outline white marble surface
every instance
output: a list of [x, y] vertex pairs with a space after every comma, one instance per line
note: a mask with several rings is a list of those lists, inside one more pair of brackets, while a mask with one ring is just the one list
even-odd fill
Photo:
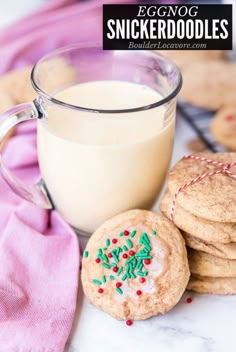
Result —
[[[67, 352], [136, 352], [146, 352], [150, 351], [163, 352], [235, 352], [236, 348], [234, 344], [236, 315], [236, 296], [228, 296], [224, 297], [209, 295], [201, 295], [190, 292], [186, 292], [176, 307], [170, 312], [163, 316], [160, 315], [144, 321], [134, 322], [133, 326], [127, 327], [125, 322], [117, 321], [89, 304], [83, 296], [82, 290], [80, 285], [78, 301], [77, 312], [71, 336], [67, 344]], [[174, 163], [187, 153], [185, 146], [187, 140], [194, 136], [192, 130], [187, 126], [183, 120], [177, 118], [177, 124], [174, 151], [172, 163]], [[185, 302], [189, 296], [193, 300], [191, 304]]]
[[[186, 293], [177, 306], [170, 312], [164, 316], [158, 316], [142, 322], [135, 322], [132, 327], [127, 327], [124, 322], [117, 321], [99, 310], [88, 304], [82, 293], [80, 284], [78, 300], [77, 311], [72, 332], [66, 348], [66, 352], [147, 352], [151, 351], [160, 352], [236, 352], [234, 337], [235, 339], [236, 306], [236, 296], [228, 297], [201, 295]], [[0, 27], [9, 24], [16, 19], [45, 2], [45, 0], [0, 0]], [[193, 133], [183, 121], [177, 120], [177, 127], [173, 159], [173, 163], [186, 153], [185, 144]], [[185, 302], [187, 297], [192, 297], [193, 301], [190, 305]]]

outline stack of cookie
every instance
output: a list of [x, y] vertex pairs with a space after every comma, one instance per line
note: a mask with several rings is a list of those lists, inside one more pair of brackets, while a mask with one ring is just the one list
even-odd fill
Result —
[[181, 159], [169, 173], [168, 182], [168, 188], [161, 202], [160, 209], [181, 230], [186, 242], [188, 249], [188, 254], [191, 277], [188, 286], [189, 289], [197, 292], [221, 294], [236, 294], [236, 194], [235, 190], [236, 184], [236, 153], [197, 153], [197, 154]]

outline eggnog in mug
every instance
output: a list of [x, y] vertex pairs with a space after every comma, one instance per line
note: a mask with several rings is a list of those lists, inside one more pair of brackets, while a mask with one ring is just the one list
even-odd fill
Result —
[[56, 99], [69, 104], [95, 109], [94, 113], [90, 112], [74, 110], [53, 104], [47, 108], [47, 118], [38, 121], [38, 154], [41, 173], [48, 190], [52, 196], [55, 207], [71, 225], [85, 233], [91, 233], [108, 218], [125, 210], [136, 208], [150, 209], [154, 203], [163, 183], [171, 157], [174, 136], [175, 110], [175, 104], [167, 109], [164, 104], [155, 108], [126, 113], [97, 113], [96, 109], [109, 110], [121, 110], [145, 106], [161, 100], [162, 96], [155, 90], [146, 86], [124, 81], [91, 81], [73, 86], [61, 91], [55, 95]]

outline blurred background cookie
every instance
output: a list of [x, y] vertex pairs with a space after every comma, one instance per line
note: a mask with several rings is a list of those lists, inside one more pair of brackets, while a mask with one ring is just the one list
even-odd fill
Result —
[[183, 77], [183, 86], [179, 96], [185, 101], [196, 106], [210, 110], [217, 110], [226, 105], [233, 105], [235, 102], [236, 82], [233, 77], [236, 77], [236, 63], [232, 63], [218, 60], [213, 60], [206, 62], [194, 62], [184, 67], [182, 71]]
[[20, 69], [11, 71], [4, 75], [5, 76], [0, 77], [0, 91], [5, 93], [9, 95], [14, 102], [14, 105], [26, 102], [33, 100], [36, 96], [36, 94], [31, 85], [30, 77], [31, 73], [32, 67], [28, 67]]
[[211, 132], [217, 141], [230, 150], [235, 151], [236, 151], [236, 97], [235, 99], [235, 106], [231, 107], [225, 107], [221, 109], [216, 113], [211, 122], [210, 127]]

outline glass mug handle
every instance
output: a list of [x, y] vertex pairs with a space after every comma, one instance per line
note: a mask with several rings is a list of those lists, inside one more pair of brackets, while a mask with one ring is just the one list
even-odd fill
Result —
[[[18, 195], [24, 199], [32, 202], [41, 207], [45, 209], [54, 209], [48, 193], [44, 184], [43, 180], [41, 180], [36, 184], [32, 186], [27, 185], [19, 179], [12, 173], [9, 170], [5, 165], [0, 154], [0, 172], [3, 178], [13, 191]], [[37, 109], [38, 102], [36, 100], [35, 103], [31, 102], [18, 105], [10, 109], [0, 116], [0, 146], [9, 130], [16, 125], [21, 122], [44, 117], [43, 114], [38, 107]]]

